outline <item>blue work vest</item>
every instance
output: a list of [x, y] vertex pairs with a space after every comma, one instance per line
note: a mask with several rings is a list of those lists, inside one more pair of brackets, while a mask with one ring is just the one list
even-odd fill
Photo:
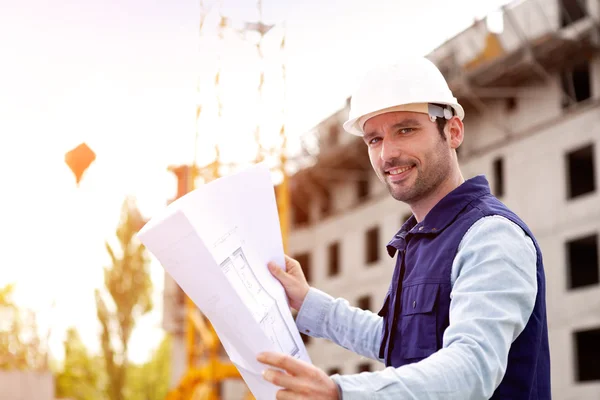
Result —
[[385, 320], [379, 357], [385, 360], [386, 366], [398, 367], [422, 360], [442, 348], [443, 334], [449, 323], [452, 264], [462, 238], [471, 226], [482, 217], [496, 215], [505, 217], [520, 226], [532, 240], [537, 252], [537, 283], [538, 291], [533, 312], [524, 330], [512, 344], [508, 356], [507, 370], [492, 399], [550, 399], [550, 358], [548, 340], [545, 295], [545, 279], [541, 251], [533, 235], [524, 222], [490, 193], [488, 182], [484, 176], [477, 176], [468, 180], [447, 195], [430, 211], [422, 222], [417, 224], [413, 215], [387, 245], [388, 253], [392, 258], [397, 252], [397, 260], [390, 287], [383, 306], [379, 314]]

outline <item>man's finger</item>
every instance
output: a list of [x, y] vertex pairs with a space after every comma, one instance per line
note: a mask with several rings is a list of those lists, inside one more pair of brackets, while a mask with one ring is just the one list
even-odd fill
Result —
[[291, 266], [294, 265], [297, 260], [294, 259], [286, 254], [284, 254], [285, 264], [286, 264], [286, 268]]
[[276, 264], [274, 262], [270, 262], [269, 264], [268, 262], [268, 268], [272, 275], [277, 279], [284, 285], [290, 283], [291, 281], [291, 276], [285, 271]]
[[263, 376], [265, 380], [283, 388], [292, 390], [290, 391], [301, 393], [306, 391], [308, 383], [301, 378], [293, 376], [277, 370], [270, 369], [263, 371]]
[[295, 277], [299, 277], [301, 274], [301, 269], [299, 265], [298, 261], [286, 255], [285, 254], [285, 258], [286, 272]]
[[296, 376], [301, 376], [309, 374], [311, 370], [311, 366], [308, 364], [302, 361], [285, 354], [269, 352], [265, 352], [257, 355], [257, 360], [262, 363], [278, 368], [282, 369], [286, 371], [290, 374]]
[[304, 400], [309, 399], [303, 395], [299, 394], [287, 389], [283, 389], [285, 390], [279, 390], [276, 394], [276, 400]]

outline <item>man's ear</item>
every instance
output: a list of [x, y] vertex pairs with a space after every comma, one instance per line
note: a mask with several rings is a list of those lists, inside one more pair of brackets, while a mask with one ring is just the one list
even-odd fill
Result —
[[462, 121], [458, 117], [454, 116], [454, 117], [447, 121], [445, 128], [445, 132], [448, 138], [449, 143], [451, 148], [456, 149], [462, 144], [464, 137], [464, 125]]

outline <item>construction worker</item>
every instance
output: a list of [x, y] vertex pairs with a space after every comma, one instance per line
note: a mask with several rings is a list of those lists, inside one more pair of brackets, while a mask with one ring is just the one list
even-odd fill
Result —
[[286, 257], [286, 271], [273, 264], [268, 267], [285, 289], [291, 306], [298, 311], [296, 322], [300, 332], [332, 341], [363, 356], [382, 361], [387, 367], [381, 371], [329, 376], [316, 367], [282, 354], [260, 354], [257, 360], [273, 367], [265, 369], [264, 378], [281, 387], [276, 399], [490, 399], [551, 399], [550, 366], [545, 297], [545, 279], [541, 251], [533, 234], [522, 220], [491, 194], [486, 178], [481, 175], [465, 180], [460, 170], [456, 150], [462, 144], [464, 110], [454, 97], [440, 71], [427, 58], [408, 58], [397, 64], [376, 69], [369, 73], [352, 98], [349, 118], [343, 129], [363, 138], [375, 173], [386, 186], [393, 198], [410, 206], [412, 215], [387, 245], [388, 255], [396, 258], [395, 271], [384, 303], [378, 314], [352, 307], [343, 299], [336, 299], [308, 285], [298, 262]]

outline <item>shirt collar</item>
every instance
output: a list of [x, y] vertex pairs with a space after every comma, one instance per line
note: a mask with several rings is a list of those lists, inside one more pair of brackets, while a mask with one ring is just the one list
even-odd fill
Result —
[[397, 250], [403, 250], [405, 243], [405, 238], [407, 234], [425, 234], [430, 233], [435, 234], [446, 228], [467, 205], [475, 199], [485, 195], [490, 194], [489, 184], [484, 175], [479, 175], [467, 180], [459, 186], [449, 193], [434, 206], [426, 216], [424, 220], [417, 224], [414, 214], [405, 222], [401, 228], [394, 236], [387, 246], [387, 250], [390, 257], [394, 256]]

